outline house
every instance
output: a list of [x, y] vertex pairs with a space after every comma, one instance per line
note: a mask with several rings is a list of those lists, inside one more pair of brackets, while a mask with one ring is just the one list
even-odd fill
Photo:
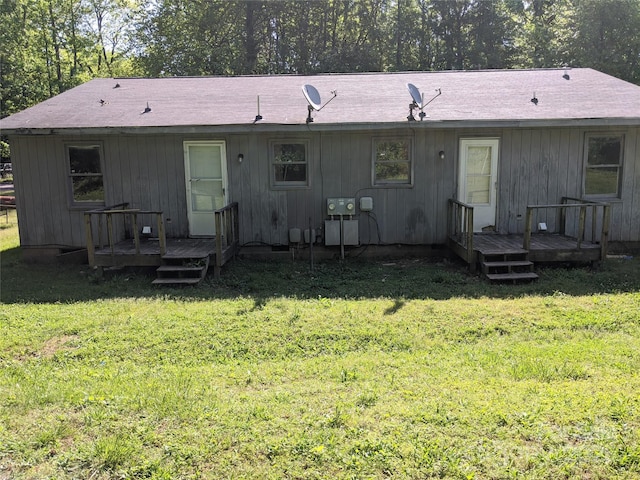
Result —
[[[487, 260], [478, 246], [487, 241], [515, 239], [526, 260], [601, 260], [608, 249], [640, 247], [640, 87], [591, 69], [562, 69], [466, 71], [142, 79], [138, 78], [95, 79], [0, 121], [0, 129], [11, 143], [21, 244], [25, 257], [32, 258], [89, 248], [89, 259], [94, 265], [128, 264], [115, 245], [123, 241], [135, 244], [137, 264], [147, 245], [160, 238], [162, 253], [147, 261], [159, 265], [172, 240], [227, 241], [229, 245], [278, 251], [314, 245], [343, 255], [356, 247], [426, 249], [447, 245], [474, 266]], [[537, 238], [546, 241], [561, 237], [574, 243], [569, 246], [543, 248], [536, 253]]]

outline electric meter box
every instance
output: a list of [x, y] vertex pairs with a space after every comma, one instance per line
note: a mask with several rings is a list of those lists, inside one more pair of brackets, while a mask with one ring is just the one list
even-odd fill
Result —
[[327, 198], [327, 214], [331, 216], [339, 216], [356, 215], [356, 205], [355, 198], [348, 197], [346, 198]]
[[344, 245], [355, 246], [359, 245], [359, 232], [358, 228], [359, 224], [358, 220], [343, 220], [343, 227]]
[[324, 233], [325, 237], [325, 246], [331, 246], [340, 245], [340, 220], [325, 220], [325, 229]]
[[325, 246], [334, 246], [341, 245], [341, 222], [343, 227], [344, 245], [354, 246], [359, 245], [359, 231], [358, 227], [359, 225], [358, 220], [325, 220]]

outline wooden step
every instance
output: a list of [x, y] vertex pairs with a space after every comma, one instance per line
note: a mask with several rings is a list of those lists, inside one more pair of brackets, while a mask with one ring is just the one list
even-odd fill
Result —
[[483, 262], [483, 265], [489, 268], [514, 267], [528, 267], [533, 266], [533, 262], [526, 260], [520, 260], [510, 261], [497, 261]]
[[478, 250], [480, 254], [487, 256], [491, 256], [500, 255], [500, 256], [507, 255], [516, 255], [529, 254], [528, 250], [523, 249], [519, 248], [512, 248], [502, 249], [498, 247], [493, 248], [483, 248]]
[[197, 285], [205, 278], [209, 265], [209, 257], [197, 258], [173, 257], [163, 257], [164, 264], [160, 266], [156, 269], [157, 278], [151, 283], [157, 285]]
[[487, 278], [492, 281], [512, 281], [529, 280], [533, 280], [539, 278], [537, 274], [533, 272], [524, 272], [520, 273], [510, 273], [490, 274], [486, 274]]
[[195, 285], [200, 283], [202, 279], [199, 277], [191, 277], [189, 278], [157, 278], [152, 281], [152, 284], [157, 285]]
[[186, 272], [184, 273], [193, 272], [202, 272], [205, 268], [205, 266], [191, 266], [169, 265], [160, 265], [156, 270], [156, 272], [171, 272], [175, 273]]

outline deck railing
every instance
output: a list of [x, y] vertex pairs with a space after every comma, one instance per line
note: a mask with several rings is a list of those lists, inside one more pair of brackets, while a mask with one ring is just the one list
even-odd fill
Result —
[[[523, 249], [530, 250], [532, 233], [534, 232], [533, 225], [534, 213], [539, 210], [552, 209], [557, 211], [557, 233], [566, 237], [575, 238], [577, 249], [581, 249], [584, 242], [600, 243], [600, 259], [606, 258], [610, 221], [610, 204], [571, 197], [562, 197], [561, 203], [557, 204], [527, 206], [523, 240]], [[454, 199], [448, 199], [447, 232], [451, 245], [459, 256], [471, 263], [475, 263], [473, 237], [474, 233], [473, 224], [473, 206]], [[574, 225], [577, 220], [577, 229]], [[570, 228], [572, 221], [574, 226]], [[590, 222], [590, 228], [587, 227]], [[572, 216], [571, 212], [575, 212]]]
[[447, 230], [449, 238], [461, 246], [467, 254], [465, 260], [469, 262], [473, 259], [473, 237], [474, 231], [473, 226], [474, 218], [474, 207], [454, 199], [449, 199], [448, 204]]
[[[606, 255], [609, 231], [610, 217], [610, 205], [606, 203], [591, 201], [577, 198], [567, 197], [562, 197], [561, 204], [539, 205], [532, 205], [527, 207], [526, 216], [523, 248], [529, 251], [531, 244], [531, 236], [533, 229], [533, 218], [535, 210], [548, 209], [555, 209], [558, 213], [558, 233], [562, 235], [568, 235], [568, 227], [569, 217], [568, 212], [573, 210], [578, 212], [578, 225], [575, 236], [577, 249], [581, 248], [583, 242], [588, 241], [595, 243], [600, 242], [601, 258], [604, 259]], [[591, 230], [588, 237], [586, 226], [589, 216], [591, 221]], [[597, 227], [599, 223], [601, 227], [599, 233]]]
[[[117, 226], [122, 225], [122, 231], [126, 231], [128, 221], [133, 233], [133, 238], [136, 254], [140, 254], [140, 231], [138, 217], [144, 215], [150, 215], [155, 216], [156, 220], [157, 235], [159, 243], [159, 255], [166, 255], [166, 236], [163, 215], [163, 211], [152, 211], [128, 208], [128, 203], [123, 203], [117, 205], [84, 212], [84, 219], [88, 259], [90, 266], [95, 266], [95, 250], [97, 245], [100, 249], [104, 248], [104, 228], [106, 224], [108, 248], [111, 250], [111, 255], [115, 255], [115, 245], [120, 239], [114, 239], [114, 231]], [[94, 235], [94, 217], [96, 218], [97, 230], [97, 235]], [[118, 222], [115, 226], [114, 219]]]
[[215, 226], [216, 236], [215, 234], [216, 253], [214, 275], [219, 278], [220, 269], [228, 260], [236, 254], [239, 247], [239, 227], [238, 204], [236, 201], [214, 212], [215, 218]]

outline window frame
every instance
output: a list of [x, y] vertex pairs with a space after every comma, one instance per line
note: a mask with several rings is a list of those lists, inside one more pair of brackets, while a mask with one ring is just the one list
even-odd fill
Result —
[[[104, 166], [104, 147], [101, 141], [73, 141], [64, 143], [67, 183], [68, 181], [68, 195], [70, 208], [89, 208], [106, 205], [106, 194]], [[75, 147], [85, 148], [90, 147], [97, 147], [100, 157], [99, 161], [100, 169], [100, 173], [78, 174], [71, 173], [71, 162], [70, 149]], [[93, 200], [89, 201], [76, 200], [74, 188], [74, 178], [81, 177], [100, 177], [102, 181], [103, 195], [102, 200], [96, 201]]]
[[[599, 199], [617, 199], [621, 198], [622, 182], [622, 172], [624, 160], [624, 134], [620, 132], [589, 132], [585, 134], [584, 141], [583, 176], [583, 182], [582, 189], [584, 198]], [[605, 164], [589, 165], [590, 141], [592, 138], [614, 138], [619, 140], [620, 144], [620, 152], [617, 164]], [[617, 168], [617, 180], [616, 191], [612, 193], [587, 193], [587, 174], [589, 170], [607, 169], [608, 168]]]
[[[310, 175], [311, 171], [310, 150], [310, 143], [309, 139], [289, 138], [284, 138], [280, 139], [270, 139], [268, 143], [269, 147], [269, 163], [271, 187], [278, 190], [301, 189], [310, 188], [311, 182]], [[275, 145], [283, 145], [281, 144], [304, 145], [305, 162], [296, 162], [292, 164], [301, 164], [305, 165], [305, 181], [282, 181], [276, 179], [276, 166], [291, 164], [287, 162], [278, 162], [275, 150]]]
[[[413, 138], [408, 136], [385, 136], [383, 137], [373, 137], [372, 142], [371, 183], [373, 187], [382, 188], [412, 188], [414, 184], [414, 155]], [[409, 178], [405, 181], [401, 180], [396, 181], [392, 180], [378, 180], [376, 174], [376, 168], [378, 164], [378, 145], [384, 143], [389, 143], [392, 142], [406, 143], [408, 154], [407, 162], [386, 162], [389, 163], [408, 163], [408, 174]]]

